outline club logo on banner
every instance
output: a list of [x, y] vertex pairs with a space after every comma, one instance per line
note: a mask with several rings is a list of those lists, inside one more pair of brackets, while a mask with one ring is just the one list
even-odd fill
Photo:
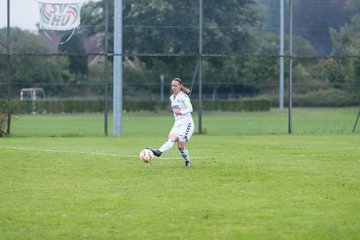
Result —
[[40, 25], [42, 29], [53, 30], [69, 30], [74, 29], [80, 25], [80, 17], [81, 5], [84, 0], [57, 0], [59, 1], [51, 0], [37, 0], [39, 4], [40, 16]]

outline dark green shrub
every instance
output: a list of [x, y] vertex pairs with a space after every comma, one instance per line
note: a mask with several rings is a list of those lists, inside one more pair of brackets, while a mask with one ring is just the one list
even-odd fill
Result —
[[[34, 102], [26, 100], [27, 101], [22, 101], [18, 100], [13, 102], [12, 112], [19, 114], [30, 114], [35, 110], [38, 114], [45, 113], [79, 113], [102, 112], [105, 110], [104, 101], [100, 100], [83, 100], [67, 99], [65, 100], [43, 100]], [[206, 111], [269, 111], [271, 108], [271, 99], [237, 99], [235, 100], [203, 100], [203, 109]], [[123, 101], [123, 110], [128, 112], [147, 111], [166, 111], [170, 110], [169, 101]], [[198, 108], [198, 103], [197, 99], [192, 101], [195, 112]], [[112, 102], [108, 101], [108, 111], [112, 112]]]

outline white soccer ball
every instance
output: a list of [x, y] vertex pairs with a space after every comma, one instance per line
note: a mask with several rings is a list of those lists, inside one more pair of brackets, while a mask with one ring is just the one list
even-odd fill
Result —
[[152, 161], [153, 157], [153, 152], [151, 150], [147, 149], [143, 149], [142, 151], [141, 149], [140, 156], [140, 160], [141, 160], [145, 163], [150, 163]]

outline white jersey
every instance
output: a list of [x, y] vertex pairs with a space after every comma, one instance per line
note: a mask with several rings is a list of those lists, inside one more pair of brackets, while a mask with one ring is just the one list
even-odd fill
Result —
[[[192, 119], [191, 112], [193, 111], [192, 104], [191, 104], [189, 96], [185, 93], [181, 91], [175, 96], [173, 95], [170, 96], [171, 103], [171, 107], [174, 113], [175, 122], [181, 119], [185, 119], [188, 118]], [[176, 109], [180, 109], [181, 115], [176, 115], [175, 112]]]

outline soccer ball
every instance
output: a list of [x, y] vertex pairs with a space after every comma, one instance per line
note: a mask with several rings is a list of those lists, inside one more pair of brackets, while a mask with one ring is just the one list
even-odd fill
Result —
[[141, 160], [145, 163], [150, 163], [152, 161], [153, 157], [153, 152], [151, 150], [147, 149], [143, 149], [142, 151], [141, 149], [140, 156], [140, 160]]

